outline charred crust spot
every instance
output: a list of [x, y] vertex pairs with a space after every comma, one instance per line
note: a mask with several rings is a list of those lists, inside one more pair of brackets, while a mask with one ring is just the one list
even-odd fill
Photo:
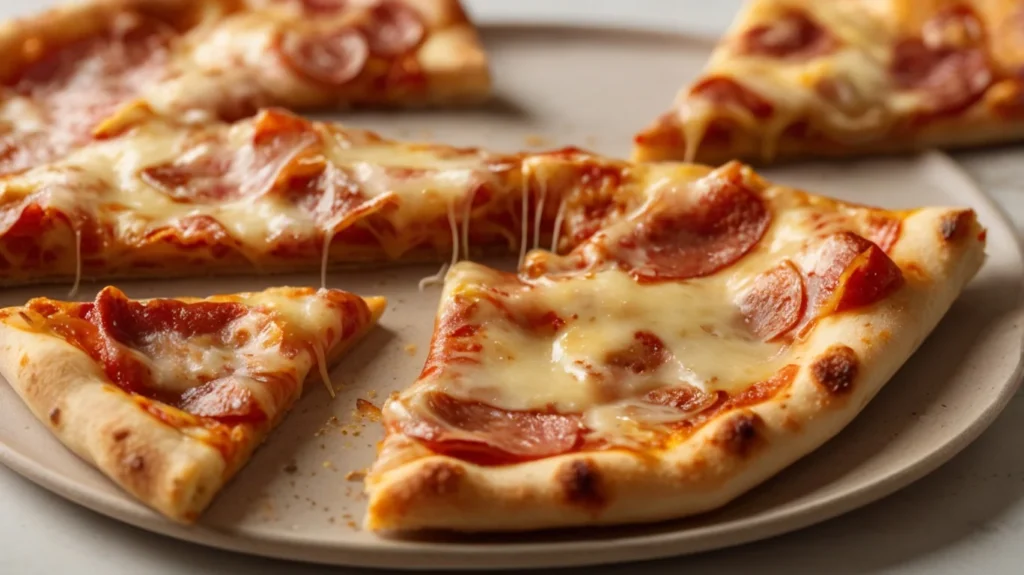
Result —
[[598, 509], [604, 506], [606, 502], [601, 474], [590, 459], [578, 459], [568, 462], [560, 467], [556, 473], [556, 481], [561, 487], [566, 503], [592, 509]]
[[444, 496], [457, 492], [460, 483], [465, 474], [465, 469], [445, 461], [427, 463], [414, 478], [417, 483], [417, 493], [428, 493], [438, 496]]
[[963, 210], [943, 215], [940, 224], [940, 232], [943, 239], [948, 242], [958, 241], [964, 237], [966, 233], [970, 228], [972, 222], [975, 218], [973, 210]]
[[49, 412], [48, 417], [51, 424], [55, 426], [60, 426], [62, 413], [59, 407], [53, 407]]
[[811, 372], [815, 382], [831, 394], [835, 395], [844, 394], [851, 390], [859, 370], [859, 361], [855, 351], [850, 347], [843, 345], [837, 345], [831, 347], [821, 356], [815, 360], [811, 367]]
[[129, 430], [124, 429], [114, 431], [113, 435], [113, 439], [119, 442], [125, 440], [130, 434]]
[[714, 440], [716, 444], [729, 454], [741, 457], [745, 457], [752, 453], [762, 441], [760, 429], [763, 425], [763, 421], [757, 414], [750, 412], [744, 412], [724, 421]]
[[132, 472], [142, 472], [145, 468], [145, 460], [143, 456], [135, 454], [128, 457], [125, 463], [128, 470]]

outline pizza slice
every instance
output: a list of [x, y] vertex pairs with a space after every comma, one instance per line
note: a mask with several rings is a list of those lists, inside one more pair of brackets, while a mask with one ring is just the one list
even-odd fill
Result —
[[0, 51], [7, 55], [0, 67], [0, 174], [17, 172], [58, 157], [104, 131], [104, 120], [131, 112], [143, 103], [161, 115], [192, 122], [240, 120], [262, 107], [283, 106], [298, 109], [472, 104], [484, 100], [490, 92], [488, 65], [476, 32], [457, 0], [251, 0], [245, 3], [232, 0], [107, 0], [64, 6], [34, 17], [0, 24]]
[[532, 252], [517, 275], [461, 262], [447, 276], [430, 352], [418, 381], [382, 407], [386, 438], [365, 483], [369, 498], [367, 528], [378, 531], [429, 529], [503, 531], [655, 521], [690, 515], [722, 506], [821, 445], [850, 422], [928, 335], [984, 261], [985, 232], [971, 210], [937, 208], [891, 211], [848, 204], [765, 182], [746, 166], [732, 162], [718, 169], [679, 165], [675, 176], [647, 189], [641, 202], [624, 217], [599, 229], [564, 256], [541, 250]]
[[307, 375], [320, 376], [329, 387], [328, 366], [373, 327], [385, 307], [383, 298], [362, 298], [343, 291], [302, 288], [274, 288], [261, 292], [194, 298], [133, 300], [112, 286], [101, 290], [93, 302], [65, 302], [37, 297], [23, 306], [0, 310], [0, 372], [33, 412], [65, 445], [143, 503], [176, 521], [194, 521], [302, 394]]
[[736, 158], [765, 163], [801, 158], [897, 153], [937, 147], [952, 148], [1009, 141], [1024, 138], [1024, 26], [1024, 7], [1015, 0], [853, 0], [841, 2], [814, 2], [807, 0], [751, 0], [741, 12], [698, 78], [678, 95], [673, 109], [635, 136], [635, 160], [684, 159], [716, 164]]
[[[552, 230], [558, 226], [560, 246], [592, 234], [597, 221], [625, 212], [632, 191], [650, 183], [632, 174], [630, 164], [571, 149], [535, 154], [497, 154], [478, 149], [389, 140], [369, 131], [307, 120], [274, 108], [231, 124], [181, 125], [142, 106], [122, 118], [125, 123], [107, 122], [102, 138], [45, 165], [0, 180], [0, 285], [103, 278], [326, 270], [332, 267], [415, 261], [444, 261], [484, 253], [512, 253], [551, 242]], [[589, 214], [589, 220], [581, 221], [577, 213]]]

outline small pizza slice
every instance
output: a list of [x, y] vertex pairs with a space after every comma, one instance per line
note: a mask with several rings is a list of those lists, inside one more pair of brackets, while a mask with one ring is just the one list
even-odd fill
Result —
[[89, 303], [33, 299], [24, 306], [0, 310], [0, 372], [33, 412], [65, 445], [143, 503], [176, 521], [193, 522], [300, 397], [310, 373], [330, 384], [327, 367], [374, 326], [384, 307], [383, 298], [362, 298], [342, 291], [301, 288], [275, 288], [260, 292], [197, 298], [134, 300], [110, 286]]
[[822, 444], [849, 423], [924, 340], [983, 262], [985, 234], [971, 210], [935, 208], [892, 211], [853, 205], [770, 184], [739, 163], [715, 169], [681, 165], [676, 176], [648, 189], [635, 210], [595, 232], [565, 255], [535, 250], [516, 275], [462, 262], [448, 274], [427, 362], [416, 384], [387, 400], [382, 412], [387, 435], [365, 484], [370, 498], [366, 527], [379, 531], [427, 529], [503, 531], [655, 521], [690, 515], [722, 506]]
[[143, 104], [159, 114], [190, 122], [240, 119], [267, 105], [297, 108], [347, 108], [353, 106], [464, 104], [478, 102], [489, 96], [490, 84], [487, 62], [476, 33], [456, 0], [249, 1], [219, 0], [108, 0], [59, 7], [34, 17], [0, 24], [0, 52], [6, 55], [0, 66], [0, 174], [15, 173], [57, 158], [108, 130], [104, 121], [122, 122]]
[[634, 160], [682, 159], [717, 164], [736, 158], [765, 163], [803, 158], [898, 153], [937, 147], [952, 148], [1024, 139], [1024, 33], [1024, 6], [1015, 0], [909, 0], [814, 2], [807, 0], [751, 0], [737, 18], [697, 80], [678, 95], [674, 108], [635, 137]]

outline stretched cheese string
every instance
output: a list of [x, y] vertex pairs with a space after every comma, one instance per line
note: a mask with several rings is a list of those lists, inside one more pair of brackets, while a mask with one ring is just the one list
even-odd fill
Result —
[[321, 378], [331, 398], [335, 398], [335, 394], [327, 366], [325, 354], [322, 343], [316, 340], [313, 345], [314, 352]]
[[521, 267], [525, 260], [527, 249], [526, 245], [529, 231], [528, 228], [528, 203], [530, 175], [526, 162], [522, 163], [522, 181], [521, 212], [521, 239], [519, 257], [517, 267]]
[[547, 190], [546, 180], [542, 177], [538, 179], [539, 189], [539, 197], [534, 218], [533, 241], [533, 249], [539, 248], [540, 242], [540, 237], [542, 218], [545, 209]]
[[454, 204], [450, 198], [447, 202], [447, 216], [452, 238], [452, 249], [450, 263], [443, 264], [436, 274], [423, 278], [419, 281], [418, 288], [420, 292], [424, 291], [426, 287], [437, 284], [442, 282], [447, 271], [457, 263], [460, 249], [459, 234], [458, 226], [455, 215]]
[[[321, 288], [327, 288], [327, 270], [329, 258], [329, 246], [337, 232], [334, 229], [336, 223], [325, 224], [321, 258]], [[333, 165], [329, 165], [324, 174], [327, 178], [327, 192], [321, 200], [320, 205], [325, 205], [329, 208], [334, 205], [337, 193], [334, 181]]]
[[478, 189], [478, 187], [474, 187], [467, 198], [463, 207], [463, 219], [461, 223], [461, 238], [463, 254], [463, 259], [470, 260], [469, 237], [469, 226], [472, 208]]
[[76, 256], [75, 277], [74, 282], [67, 297], [72, 298], [76, 297], [80, 286], [82, 274], [81, 234], [81, 231], [76, 226], [74, 230], [75, 236], [75, 250]]
[[559, 205], [554, 222], [552, 242], [550, 252], [558, 254], [558, 244], [562, 225], [567, 205], [566, 197], [563, 197]]

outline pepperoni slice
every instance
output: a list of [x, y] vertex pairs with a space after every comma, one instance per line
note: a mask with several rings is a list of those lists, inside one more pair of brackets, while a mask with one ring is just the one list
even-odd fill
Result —
[[979, 48], [957, 50], [931, 49], [919, 38], [901, 41], [896, 47], [890, 71], [895, 84], [901, 89], [924, 92], [931, 113], [944, 115], [958, 113], [977, 102], [993, 82], [993, 74], [985, 52]]
[[808, 313], [804, 321], [809, 321], [829, 314], [872, 304], [880, 300], [900, 286], [903, 281], [902, 271], [878, 246], [858, 235], [850, 232], [841, 232], [828, 237], [820, 244], [812, 255], [812, 268], [807, 272], [806, 281], [808, 293]]
[[[435, 452], [480, 464], [503, 464], [549, 457], [569, 452], [576, 448], [582, 441], [583, 427], [578, 416], [545, 412], [523, 411], [508, 411], [477, 402], [461, 400], [440, 392], [433, 392], [426, 398], [431, 415], [437, 418], [438, 424], [425, 419], [402, 423], [403, 433], [422, 442]], [[445, 428], [454, 428], [457, 432], [449, 432]]]
[[941, 11], [924, 24], [921, 38], [906, 38], [895, 45], [889, 74], [898, 88], [924, 93], [928, 103], [929, 112], [933, 115], [955, 114], [969, 107], [979, 100], [994, 80], [994, 73], [984, 46], [984, 25], [968, 6], [954, 6]]
[[648, 210], [630, 233], [607, 246], [607, 258], [632, 275], [638, 282], [649, 282], [682, 280], [710, 275], [736, 262], [758, 243], [769, 227], [771, 216], [762, 199], [738, 178], [723, 177], [722, 173], [715, 173], [696, 184], [708, 188], [694, 204], [675, 201], [676, 193]]
[[143, 302], [130, 300], [121, 292], [112, 288], [106, 288], [99, 293], [88, 316], [103, 332], [124, 343], [133, 344], [143, 343], [160, 334], [172, 333], [184, 338], [217, 333], [222, 330], [231, 322], [245, 315], [247, 309], [240, 304], [228, 302], [195, 302], [187, 303], [175, 300], [161, 299]]
[[881, 300], [903, 284], [903, 277], [900, 269], [881, 249], [873, 245], [855, 259], [844, 273], [839, 283], [841, 287], [838, 297], [834, 299], [836, 312], [863, 307]]
[[725, 76], [716, 76], [705, 79], [694, 86], [691, 90], [691, 96], [702, 98], [720, 106], [737, 106], [750, 112], [755, 118], [764, 120], [771, 117], [774, 112], [774, 107], [771, 102], [733, 79]]
[[709, 393], [691, 385], [682, 384], [652, 390], [644, 395], [644, 401], [654, 404], [673, 408], [686, 413], [696, 413], [708, 408], [715, 404], [719, 398], [717, 393]]
[[370, 53], [376, 56], [385, 57], [395, 57], [416, 48], [424, 38], [426, 32], [424, 24], [418, 13], [406, 4], [390, 0], [386, 0], [381, 2], [371, 10], [370, 19], [363, 27], [363, 32], [367, 39]]
[[836, 48], [837, 43], [831, 34], [803, 11], [799, 10], [791, 10], [766, 23], [750, 28], [738, 40], [737, 51], [742, 54], [767, 56], [783, 59], [807, 59], [827, 54]]
[[336, 31], [313, 34], [305, 34], [294, 31], [283, 34], [274, 45], [286, 65], [292, 70], [306, 79], [330, 87], [340, 87], [357, 78], [365, 67], [370, 53], [367, 40], [359, 30], [347, 26]]
[[806, 295], [801, 274], [792, 262], [787, 260], [775, 268], [759, 275], [755, 280], [751, 289], [745, 294], [740, 302], [739, 307], [749, 328], [754, 335], [766, 341], [771, 341], [787, 333], [798, 324], [803, 315], [806, 304]]
[[296, 159], [317, 142], [318, 138], [308, 121], [274, 110], [266, 110], [254, 120], [254, 132], [252, 141], [246, 148], [235, 150], [219, 139], [200, 142], [173, 162], [146, 167], [138, 177], [177, 202], [214, 203], [262, 195], [273, 189], [276, 183], [289, 175], [300, 167]]
[[189, 389], [182, 396], [177, 405], [179, 409], [197, 416], [213, 418], [223, 423], [235, 424], [246, 423], [258, 423], [268, 418], [257, 402], [249, 388], [239, 381], [239, 376], [233, 375], [211, 381], [203, 385]]
[[146, 183], [154, 187], [175, 201], [184, 202], [217, 202], [237, 198], [239, 190], [239, 185], [225, 179], [231, 169], [233, 158], [225, 154], [210, 153], [206, 155], [186, 157], [187, 159], [145, 168], [140, 173], [140, 178]]

